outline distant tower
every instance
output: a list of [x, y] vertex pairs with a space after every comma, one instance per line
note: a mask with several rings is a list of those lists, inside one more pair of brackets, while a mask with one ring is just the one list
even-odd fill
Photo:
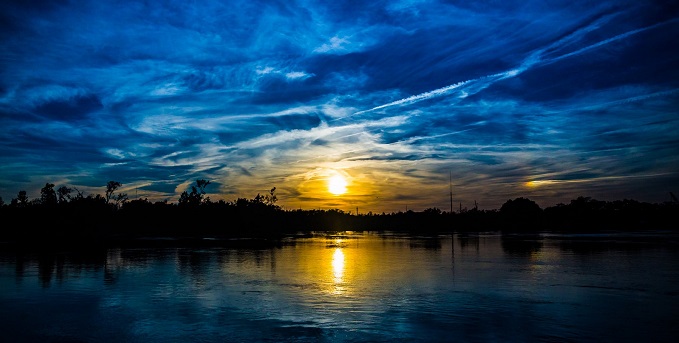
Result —
[[453, 211], [453, 199], [452, 194], [453, 196], [452, 189], [452, 171], [450, 171], [449, 187], [450, 191], [449, 196], [450, 194], [450, 212], [452, 215]]

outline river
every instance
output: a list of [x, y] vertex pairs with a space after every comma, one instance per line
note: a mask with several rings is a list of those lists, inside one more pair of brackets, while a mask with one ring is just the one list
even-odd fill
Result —
[[85, 251], [33, 252], [6, 248], [0, 249], [0, 340], [10, 342], [497, 342], [675, 342], [679, 336], [679, 234], [666, 232], [642, 233], [504, 235], [497, 233], [443, 235], [434, 237], [416, 237], [391, 233], [343, 232], [334, 234], [321, 233], [291, 238], [274, 248], [242, 248], [165, 246], [92, 249]]

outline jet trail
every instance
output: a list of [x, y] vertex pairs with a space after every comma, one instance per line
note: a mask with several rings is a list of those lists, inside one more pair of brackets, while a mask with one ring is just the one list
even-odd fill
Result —
[[624, 39], [630, 36], [649, 30], [679, 21], [679, 18], [674, 19], [659, 23], [649, 26], [629, 31], [585, 47], [569, 53], [556, 57], [546, 61], [551, 63], [566, 58], [582, 54], [582, 53], [618, 40]]
[[[485, 76], [478, 78], [460, 82], [444, 87], [433, 90], [428, 92], [422, 93], [388, 103], [365, 110], [356, 112], [348, 116], [337, 118], [332, 121], [335, 121], [347, 118], [353, 116], [381, 109], [404, 104], [410, 104], [433, 98], [439, 97], [447, 94], [454, 90], [461, 88], [466, 85], [471, 85], [480, 81], [491, 79], [488, 83], [488, 86], [496, 81], [514, 76], [518, 74], [517, 70], [514, 69], [504, 72]], [[473, 93], [474, 94], [487, 86], [483, 86]]]
[[347, 116], [334, 119], [335, 121], [362, 114], [386, 108], [400, 105], [416, 103], [421, 101], [446, 95], [455, 90], [461, 90], [468, 86], [485, 81], [473, 94], [478, 92], [488, 87], [498, 81], [516, 76], [528, 70], [537, 65], [553, 63], [569, 57], [575, 56], [599, 47], [631, 36], [652, 29], [679, 21], [679, 18], [672, 19], [664, 22], [626, 32], [590, 45], [569, 53], [564, 54], [550, 59], [543, 59], [543, 55], [549, 51], [569, 43], [600, 27], [601, 24], [609, 21], [612, 16], [607, 16], [541, 49], [536, 50], [525, 59], [519, 67], [503, 72], [465, 81], [462, 81], [451, 85], [415, 95], [365, 110], [359, 111]]
[[444, 95], [450, 91], [457, 88], [476, 80], [467, 80], [451, 85], [431, 91], [415, 95], [382, 105], [366, 110], [360, 111], [353, 114], [356, 115], [364, 113], [373, 111], [384, 108], [407, 103], [412, 103], [431, 98]]

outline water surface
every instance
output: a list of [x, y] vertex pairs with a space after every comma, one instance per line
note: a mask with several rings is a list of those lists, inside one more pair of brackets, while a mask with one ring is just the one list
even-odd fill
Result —
[[241, 249], [212, 247], [114, 248], [80, 251], [27, 252], [4, 249], [0, 254], [0, 326], [4, 340], [15, 342], [199, 342], [305, 341], [324, 342], [577, 341], [606, 342], [635, 341], [672, 342], [679, 338], [679, 241], [676, 234], [536, 235], [527, 236], [491, 234], [426, 237], [406, 237], [397, 234], [346, 233], [291, 239], [281, 246], [269, 249]]

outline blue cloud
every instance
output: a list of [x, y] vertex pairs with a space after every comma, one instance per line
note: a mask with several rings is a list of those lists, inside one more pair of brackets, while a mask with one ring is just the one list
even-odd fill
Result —
[[86, 95], [78, 95], [72, 98], [65, 99], [53, 100], [37, 105], [34, 110], [38, 114], [49, 120], [76, 120], [84, 118], [89, 114], [103, 108], [101, 101], [96, 95], [92, 94]]

